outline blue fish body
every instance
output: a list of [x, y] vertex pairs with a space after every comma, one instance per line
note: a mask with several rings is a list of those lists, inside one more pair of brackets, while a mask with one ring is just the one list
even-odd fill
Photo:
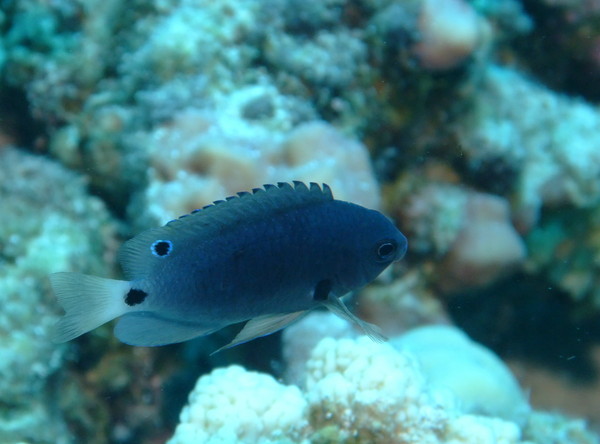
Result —
[[[58, 273], [50, 277], [53, 287], [66, 312], [58, 326], [57, 340], [69, 340], [115, 317], [121, 316], [114, 332], [121, 341], [135, 345], [160, 345], [182, 341], [210, 333], [233, 323], [249, 321], [228, 347], [279, 330], [311, 309], [322, 305], [358, 324], [374, 338], [382, 338], [374, 327], [358, 319], [345, 308], [339, 297], [369, 283], [389, 265], [403, 256], [407, 245], [406, 239], [382, 213], [350, 203], [333, 199], [329, 186], [312, 184], [308, 187], [300, 182], [271, 185], [221, 201], [155, 229], [145, 231], [124, 244], [118, 255], [128, 281], [117, 281], [71, 273]], [[84, 300], [99, 299], [103, 306], [83, 308]], [[104, 314], [94, 319], [94, 310]]]

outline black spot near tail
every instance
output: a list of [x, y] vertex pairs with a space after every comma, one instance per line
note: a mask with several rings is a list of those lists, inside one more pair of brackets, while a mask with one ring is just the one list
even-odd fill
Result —
[[142, 290], [132, 288], [127, 294], [125, 298], [125, 303], [130, 306], [138, 305], [144, 301], [148, 295], [147, 293]]

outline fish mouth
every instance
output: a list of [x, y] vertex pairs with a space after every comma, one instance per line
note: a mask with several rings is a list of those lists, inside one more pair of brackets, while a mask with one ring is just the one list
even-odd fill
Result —
[[401, 248], [398, 248], [398, 250], [395, 260], [394, 258], [394, 262], [397, 262], [403, 259], [407, 251], [408, 247], [408, 242], [405, 236], [401, 234], [400, 235], [400, 240], [399, 245], [401, 245]]

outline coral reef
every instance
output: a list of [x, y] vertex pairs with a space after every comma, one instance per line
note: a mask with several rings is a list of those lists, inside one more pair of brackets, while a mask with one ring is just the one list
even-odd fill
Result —
[[478, 47], [482, 47], [489, 38], [490, 31], [486, 22], [468, 3], [462, 0], [423, 0], [418, 17], [418, 25], [419, 41], [415, 46], [414, 51], [423, 67], [433, 70], [443, 70], [453, 68], [464, 62], [466, 58], [473, 54]]
[[[466, 330], [468, 317], [483, 327], [477, 340], [499, 335], [519, 342], [498, 347], [504, 352], [543, 344], [549, 369], [558, 349], [525, 336], [533, 330], [569, 335], [563, 346], [580, 340], [599, 341], [599, 331], [546, 315], [560, 309], [569, 320], [584, 318], [596, 326], [600, 303], [598, 272], [600, 183], [599, 38], [598, 2], [565, 0], [195, 0], [153, 1], [16, 0], [3, 2], [0, 15], [0, 281], [4, 309], [0, 321], [2, 338], [0, 441], [152, 443], [172, 434], [163, 407], [177, 412], [190, 386], [182, 385], [172, 401], [162, 387], [185, 365], [188, 380], [232, 362], [274, 373], [300, 388], [285, 387], [268, 375], [230, 366], [200, 378], [173, 442], [200, 441], [448, 443], [597, 443], [582, 421], [536, 411], [528, 413], [522, 393], [500, 361], [454, 330], [436, 330], [431, 348], [417, 340], [419, 325], [460, 323]], [[111, 276], [117, 244], [106, 204], [126, 237], [243, 189], [290, 179], [330, 183], [338, 198], [385, 210], [409, 236], [408, 258], [353, 299], [360, 315], [379, 326], [406, 349], [364, 342], [346, 323], [317, 312], [264, 345], [248, 345], [208, 358], [209, 341], [160, 351], [119, 349], [98, 334], [69, 346], [53, 346], [45, 339], [56, 316], [44, 275], [63, 269]], [[468, 392], [457, 372], [480, 382], [480, 398]], [[531, 288], [509, 279], [515, 269], [537, 284]], [[84, 176], [86, 181], [51, 162], [46, 155]], [[576, 356], [585, 348], [568, 347], [560, 353]], [[458, 351], [444, 359], [439, 346]], [[479, 298], [479, 311], [465, 301]], [[30, 154], [9, 147], [24, 144]], [[281, 417], [270, 407], [283, 405]], [[558, 290], [552, 298], [542, 288]], [[556, 395], [554, 408], [565, 401]]]
[[[600, 113], [597, 108], [577, 99], [555, 93], [512, 69], [490, 65], [483, 74], [482, 87], [473, 98], [474, 106], [469, 117], [461, 124], [458, 134], [472, 170], [486, 163], [493, 162], [506, 165], [516, 173], [514, 188], [511, 192], [512, 217], [518, 230], [527, 233], [526, 239], [530, 252], [526, 269], [532, 273], [544, 273], [549, 281], [568, 292], [574, 300], [581, 301], [586, 305], [599, 305], [598, 286], [593, 274], [596, 267], [593, 260], [597, 250], [594, 234], [595, 221], [600, 195], [600, 152], [597, 148], [600, 142], [596, 129], [600, 124]], [[521, 113], [524, 107], [528, 113]]]
[[[435, 17], [464, 18], [466, 30], [457, 41], [449, 38], [457, 34], [444, 27], [442, 36], [426, 12], [432, 8], [426, 0], [403, 6], [396, 2], [361, 2], [356, 6], [367, 14], [358, 27], [352, 8], [339, 1], [323, 2], [317, 6], [291, 0], [246, 0], [242, 2], [194, 0], [155, 3], [139, 1], [133, 9], [114, 1], [81, 4], [67, 0], [46, 4], [22, 0], [5, 11], [11, 17], [6, 38], [7, 54], [3, 76], [9, 85], [25, 85], [33, 114], [51, 128], [43, 147], [70, 167], [85, 171], [90, 177], [92, 186], [121, 211], [130, 197], [143, 183], [147, 156], [132, 134], [171, 120], [188, 108], [200, 108], [221, 121], [228, 104], [237, 102], [243, 91], [253, 90], [253, 100], [248, 102], [243, 115], [262, 130], [276, 124], [279, 130], [288, 131], [300, 123], [324, 117], [349, 134], [361, 133], [369, 122], [368, 116], [383, 107], [389, 108], [387, 95], [379, 95], [372, 85], [381, 75], [369, 61], [374, 55], [367, 43], [383, 39], [400, 29], [411, 37], [404, 46], [433, 66], [458, 64], [480, 44], [480, 25], [485, 21], [463, 0], [443, 0], [448, 13]], [[434, 61], [439, 54], [453, 53], [451, 60]], [[399, 13], [387, 14], [387, 8], [403, 8]], [[379, 18], [388, 16], [392, 22], [381, 24]], [[409, 70], [400, 69], [401, 75], [414, 76]], [[435, 36], [422, 29], [436, 30]]]
[[[526, 239], [530, 253], [525, 267], [529, 273], [545, 275], [550, 282], [566, 292], [576, 301], [580, 301], [582, 309], [579, 316], [592, 316], [600, 305], [600, 284], [597, 259], [600, 254], [600, 206], [595, 206], [588, 209], [578, 210], [574, 209], [548, 212], [538, 225], [531, 230]], [[583, 307], [591, 307], [593, 310], [584, 310]]]
[[[490, 350], [470, 340], [465, 334], [455, 327], [447, 325], [432, 325], [415, 328], [391, 338], [390, 345], [400, 352], [413, 357], [429, 388], [443, 394], [448, 392], [463, 413], [496, 417], [523, 425], [528, 417], [530, 408], [515, 378], [503, 362]], [[284, 357], [286, 361], [286, 380], [304, 388], [306, 383], [306, 363], [323, 336], [338, 339], [355, 339], [358, 335], [346, 322], [329, 319], [330, 315], [323, 313], [315, 313], [308, 316], [284, 332]], [[362, 371], [357, 371], [361, 375], [366, 374]]]
[[58, 317], [57, 309], [50, 302], [49, 285], [46, 278], [48, 273], [66, 269], [71, 269], [104, 274], [109, 271], [105, 264], [113, 261], [114, 248], [113, 229], [107, 212], [101, 201], [86, 194], [84, 183], [81, 179], [54, 162], [13, 148], [0, 150], [0, 212], [4, 215], [0, 221], [0, 291], [3, 308], [0, 315], [1, 358], [0, 365], [0, 401], [1, 405], [0, 442], [28, 441], [65, 443], [70, 442], [63, 417], [55, 412], [60, 387], [49, 384], [50, 377], [64, 366], [66, 347], [50, 343], [50, 331]]
[[424, 179], [418, 175], [403, 181], [403, 189], [393, 190], [394, 206], [411, 240], [411, 248], [418, 253], [440, 258], [437, 263], [434, 280], [439, 290], [446, 293], [489, 284], [513, 270], [525, 260], [526, 255], [525, 244], [512, 224], [510, 207], [506, 200], [496, 195], [478, 192], [446, 182]]
[[436, 325], [419, 327], [391, 340], [391, 344], [400, 351], [407, 351], [415, 356], [429, 384], [438, 390], [449, 390], [459, 401], [460, 409], [466, 413], [496, 417], [520, 424], [524, 423], [528, 416], [530, 408], [514, 376], [502, 361], [488, 349], [472, 341], [461, 331], [455, 327]]
[[536, 224], [542, 206], [571, 205], [577, 207], [588, 207], [596, 204], [600, 198], [600, 183], [597, 179], [600, 172], [600, 152], [597, 148], [600, 141], [596, 128], [600, 125], [600, 114], [596, 108], [580, 100], [556, 94], [514, 70], [493, 65], [487, 67], [483, 75], [481, 87], [473, 97], [474, 104], [470, 117], [464, 120], [458, 132], [462, 146], [473, 169], [488, 158], [501, 159], [519, 171], [514, 207], [515, 217], [522, 230]]
[[[590, 380], [586, 383], [573, 384], [572, 380], [565, 381], [564, 375], [551, 371], [546, 367], [535, 366], [519, 361], [511, 360], [510, 365], [515, 375], [524, 387], [528, 387], [530, 402], [540, 410], [533, 412], [525, 429], [525, 434], [534, 436], [530, 440], [537, 441], [551, 440], [552, 435], [561, 436], [574, 442], [600, 442], [598, 435], [594, 435], [591, 431], [598, 431], [596, 426], [600, 421], [600, 384], [595, 380]], [[561, 399], [561, 412], [569, 412], [570, 419], [565, 420], [555, 408], [556, 399]], [[591, 358], [597, 365], [600, 361], [600, 347], [595, 346]], [[585, 417], [585, 421], [578, 419]]]
[[311, 359], [307, 363], [307, 388], [311, 423], [319, 435], [323, 429], [335, 428], [338, 442], [353, 439], [357, 442], [422, 443], [437, 442], [443, 433], [448, 414], [444, 405], [430, 395], [426, 389], [426, 384], [415, 362], [408, 356], [396, 352], [388, 345], [376, 345], [363, 339], [357, 341], [325, 339], [314, 349]]
[[223, 369], [218, 369], [199, 379], [190, 396], [189, 403], [181, 413], [181, 422], [169, 444], [183, 444], [197, 442], [211, 444], [245, 442], [258, 442], [269, 444], [288, 442], [298, 442], [299, 438], [304, 435], [308, 425], [306, 418], [307, 403], [296, 386], [284, 386], [268, 375], [248, 371], [239, 366], [231, 366]]
[[371, 285], [363, 290], [356, 308], [364, 318], [380, 326], [388, 337], [397, 336], [411, 329], [421, 325], [436, 324], [446, 324], [450, 322], [448, 315], [440, 300], [426, 283], [427, 279], [423, 274], [422, 270], [414, 269], [400, 271], [399, 276], [388, 281], [381, 280], [375, 285]]
[[284, 379], [286, 383], [304, 387], [306, 372], [306, 364], [313, 350], [323, 337], [329, 337], [337, 339], [346, 338], [356, 338], [359, 334], [352, 325], [338, 316], [328, 311], [313, 311], [282, 332], [282, 338], [283, 358], [285, 362], [285, 370]]
[[232, 195], [241, 190], [248, 190], [266, 183], [295, 180], [323, 182], [331, 186], [337, 199], [350, 200], [372, 208], [379, 208], [379, 193], [366, 149], [361, 143], [344, 136], [329, 124], [322, 122], [305, 123], [288, 132], [274, 132], [248, 121], [233, 113], [215, 113], [191, 109], [176, 115], [169, 124], [158, 128], [151, 133], [144, 144], [148, 147], [150, 165], [148, 181], [150, 185], [140, 206], [147, 209], [141, 218], [146, 223], [153, 220], [162, 223], [210, 203], [218, 198]]
[[560, 0], [534, 0], [527, 3], [528, 12], [536, 25], [526, 37], [518, 40], [514, 46], [519, 56], [526, 64], [529, 71], [533, 72], [547, 85], [556, 90], [583, 97], [595, 104], [600, 98], [600, 85], [595, 81], [600, 73], [600, 57], [598, 36], [600, 31], [600, 5], [597, 0], [582, 1]]
[[[407, 444], [414, 443], [490, 443], [523, 444], [546, 443], [549, 435], [543, 424], [558, 432], [551, 435], [561, 443], [573, 442], [591, 444], [597, 441], [581, 422], [573, 422], [556, 415], [535, 412], [530, 415], [522, 395], [504, 367], [486, 351], [468, 344], [465, 338], [458, 338], [465, 344], [458, 347], [473, 359], [481, 359], [496, 369], [497, 385], [507, 384], [515, 397], [502, 396], [497, 405], [511, 409], [510, 416], [518, 412], [515, 422], [497, 417], [488, 409], [486, 416], [464, 413], [473, 407], [461, 401], [466, 399], [452, 392], [427, 370], [422, 370], [421, 361], [427, 365], [426, 353], [416, 360], [407, 344], [423, 343], [420, 331], [418, 342], [408, 337], [398, 350], [386, 344], [374, 344], [369, 338], [345, 339], [325, 338], [314, 348], [306, 364], [304, 390], [280, 384], [270, 376], [248, 371], [238, 366], [219, 369], [199, 379], [181, 416], [181, 421], [170, 443], [206, 442], [211, 443], [231, 442], [332, 443], [342, 442]], [[467, 374], [484, 373], [472, 362]], [[446, 335], [446, 331], [432, 330], [424, 334]], [[497, 387], [497, 393], [501, 394], [503, 388]]]
[[446, 183], [438, 183], [432, 182], [416, 189], [411, 189], [407, 194], [407, 202], [403, 205], [402, 201], [394, 203], [394, 208], [403, 210], [396, 215], [402, 219], [403, 224], [411, 235], [411, 249], [419, 253], [432, 254], [439, 257], [446, 255], [455, 244], [466, 222], [466, 215], [469, 192], [461, 187]]
[[466, 202], [463, 225], [449, 252], [443, 259], [439, 270], [440, 278], [437, 283], [442, 291], [450, 291], [460, 288], [466, 288], [486, 285], [513, 270], [524, 261], [526, 254], [524, 243], [511, 223], [509, 206], [507, 201], [497, 196], [480, 193], [466, 193]]
[[591, 432], [583, 421], [568, 419], [556, 413], [540, 412], [532, 412], [527, 425], [524, 430], [524, 435], [528, 442], [537, 442], [541, 443], [550, 442], [555, 442], [577, 444], [596, 444], [600, 441], [598, 437], [595, 433]]

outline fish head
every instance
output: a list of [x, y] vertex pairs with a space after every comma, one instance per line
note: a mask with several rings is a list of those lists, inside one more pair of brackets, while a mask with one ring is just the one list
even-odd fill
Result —
[[373, 280], [391, 264], [403, 258], [407, 250], [407, 239], [396, 227], [390, 219], [378, 211], [363, 209], [366, 211], [361, 215], [360, 223], [354, 224], [348, 242], [351, 251], [346, 251], [345, 257], [341, 259], [343, 271], [338, 274], [338, 278], [334, 285], [336, 294], [341, 295], [364, 286]]

